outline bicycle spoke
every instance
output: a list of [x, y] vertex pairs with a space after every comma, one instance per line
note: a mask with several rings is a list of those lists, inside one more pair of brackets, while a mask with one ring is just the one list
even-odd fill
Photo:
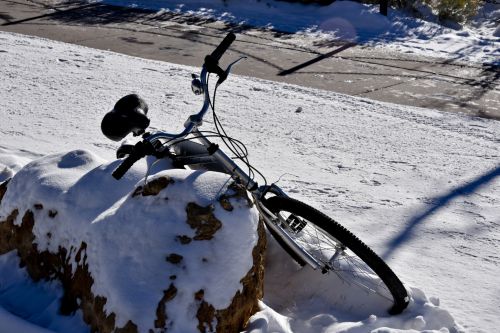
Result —
[[361, 260], [354, 254], [347, 250], [343, 244], [320, 228], [310, 223], [303, 218], [295, 217], [292, 213], [287, 216], [280, 214], [280, 220], [289, 232], [290, 236], [301, 246], [320, 262], [323, 263], [326, 269], [334, 273], [343, 281], [349, 284], [354, 284], [369, 293], [375, 293], [389, 300], [392, 300], [389, 290], [372, 270]]

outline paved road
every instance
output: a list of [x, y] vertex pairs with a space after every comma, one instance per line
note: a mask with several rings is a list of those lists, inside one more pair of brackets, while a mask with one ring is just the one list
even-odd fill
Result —
[[323, 40], [299, 39], [285, 33], [261, 30], [248, 27], [231, 26], [193, 16], [170, 13], [159, 14], [143, 10], [117, 7], [96, 3], [92, 4], [73, 2], [69, 4], [58, 4], [58, 0], [1, 0], [0, 5], [0, 30], [39, 36], [61, 41], [153, 59], [188, 65], [199, 66], [201, 59], [217, 45], [228, 30], [235, 31], [239, 37], [232, 47], [233, 58], [241, 54], [249, 58], [235, 69], [236, 73], [255, 77], [334, 91], [389, 102], [456, 112], [500, 120], [500, 69], [474, 64], [461, 63], [392, 52], [339, 42]]

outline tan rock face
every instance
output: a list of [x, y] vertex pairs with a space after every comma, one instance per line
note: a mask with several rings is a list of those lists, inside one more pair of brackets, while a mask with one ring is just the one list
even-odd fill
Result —
[[[243, 198], [247, 201], [248, 207], [252, 207], [253, 206], [253, 202], [252, 201], [248, 195], [246, 190], [244, 186], [235, 183], [231, 183], [228, 187], [229, 191], [225, 193], [220, 196], [219, 201], [221, 205], [224, 209], [228, 211], [232, 211], [234, 209], [231, 204], [229, 199], [234, 198]], [[227, 193], [230, 192], [232, 193]]]
[[207, 326], [210, 332], [214, 330], [213, 323], [217, 320], [216, 332], [240, 332], [250, 317], [252, 315], [258, 311], [258, 300], [263, 298], [264, 265], [266, 241], [264, 225], [262, 220], [260, 220], [258, 230], [259, 240], [252, 252], [254, 262], [254, 266], [241, 281], [243, 287], [242, 292], [238, 291], [234, 297], [232, 303], [227, 309], [219, 310], [215, 310], [214, 307], [203, 300], [203, 292], [199, 292], [194, 295], [195, 300], [199, 301], [199, 306], [197, 316], [199, 322], [198, 329], [202, 332], [207, 332]]
[[144, 186], [141, 186], [137, 187], [132, 196], [134, 197], [138, 195], [147, 196], [154, 196], [159, 194], [159, 192], [166, 188], [169, 184], [173, 184], [174, 182], [170, 177], [164, 176], [163, 177], [159, 177], [149, 182]]
[[198, 241], [203, 240], [208, 240], [212, 239], [214, 234], [222, 227], [222, 223], [213, 215], [213, 211], [214, 207], [211, 205], [204, 207], [200, 206], [195, 203], [189, 203], [186, 209], [187, 215], [187, 222], [192, 229], [195, 229], [196, 234], [193, 239]]
[[[218, 310], [204, 300], [204, 292], [202, 289], [193, 295], [199, 305], [197, 313], [197, 318], [199, 322], [197, 326], [200, 332], [238, 332], [242, 330], [243, 326], [251, 315], [258, 311], [258, 300], [263, 298], [264, 264], [264, 256], [266, 245], [266, 240], [264, 226], [260, 219], [258, 229], [259, 240], [252, 253], [254, 265], [247, 275], [240, 280], [243, 286], [242, 292], [238, 291], [228, 309]], [[194, 240], [204, 240], [211, 239], [220, 227], [220, 222], [213, 216], [212, 207], [201, 207], [195, 204], [190, 203], [187, 208], [188, 218], [188, 224], [197, 231]], [[244, 198], [250, 208], [254, 204], [250, 200], [244, 187], [233, 183], [228, 187], [232, 194], [223, 194], [219, 199], [220, 204], [225, 210], [230, 211], [234, 209], [229, 200], [232, 198]], [[215, 328], [213, 323], [217, 323]]]
[[[92, 332], [106, 333], [111, 332], [130, 333], [138, 331], [138, 327], [130, 320], [122, 327], [116, 327], [116, 313], [106, 313], [105, 307], [107, 298], [91, 293], [91, 288], [94, 283], [87, 259], [87, 244], [83, 241], [78, 248], [72, 246], [68, 249], [60, 247], [56, 253], [38, 250], [33, 229], [36, 222], [32, 210], [24, 211], [19, 225], [14, 223], [21, 213], [15, 209], [4, 221], [0, 221], [0, 255], [16, 249], [22, 265], [35, 281], [46, 280], [60, 280], [64, 291], [60, 310], [61, 314], [70, 314], [81, 308], [84, 320], [90, 327]], [[264, 257], [266, 242], [263, 224], [260, 220], [258, 228], [258, 242], [252, 251], [253, 267], [240, 281], [243, 287], [234, 297], [230, 305], [225, 309], [216, 309], [205, 300], [205, 291], [202, 289], [192, 295], [194, 304], [198, 306], [196, 315], [199, 332], [238, 332], [243, 329], [250, 316], [258, 310], [258, 300], [263, 297]], [[186, 206], [187, 218], [186, 223], [194, 230], [195, 236], [175, 235], [176, 239], [184, 246], [189, 246], [195, 241], [213, 241], [213, 236], [224, 226], [213, 214], [213, 206], [202, 207], [193, 202]], [[166, 275], [171, 277], [165, 281], [165, 288], [156, 309], [155, 320], [150, 327], [168, 333], [169, 303], [175, 299], [179, 291], [176, 285], [177, 276], [174, 274]], [[160, 177], [144, 187], [133, 192], [143, 196], [156, 195], [174, 181], [166, 177]], [[165, 259], [171, 265], [176, 267], [183, 264], [183, 256], [176, 253], [167, 253]], [[35, 211], [44, 213], [53, 218], [58, 214], [53, 210], [46, 212], [42, 201], [31, 204]], [[229, 199], [244, 195], [248, 199], [246, 191], [232, 191], [232, 195], [224, 196], [220, 199], [230, 205]], [[0, 203], [7, 189], [8, 181], [0, 184]], [[203, 258], [204, 262], [211, 259]], [[48, 238], [53, 236], [47, 233]]]
[[1, 183], [0, 184], [0, 204], [7, 190], [7, 186], [10, 180], [10, 179], [5, 181]]
[[[105, 298], [93, 295], [90, 290], [94, 282], [88, 270], [88, 265], [86, 261], [86, 244], [82, 243], [79, 249], [72, 247], [68, 250], [60, 247], [57, 253], [51, 253], [47, 251], [39, 251], [34, 241], [33, 228], [35, 222], [31, 211], [26, 211], [19, 226], [15, 225], [14, 221], [19, 214], [15, 209], [5, 221], [0, 221], [0, 255], [15, 250], [20, 258], [20, 266], [25, 267], [31, 278], [35, 281], [42, 281], [59, 280], [63, 286], [64, 292], [61, 302], [60, 313], [68, 315], [74, 313], [78, 308], [82, 309], [85, 321], [93, 331], [98, 331], [104, 333], [113, 332], [137, 332], [137, 328], [131, 322], [120, 328], [115, 327], [115, 314], [105, 314], [104, 307], [106, 302]], [[76, 270], [72, 274], [71, 255], [76, 250], [75, 260], [77, 264]]]

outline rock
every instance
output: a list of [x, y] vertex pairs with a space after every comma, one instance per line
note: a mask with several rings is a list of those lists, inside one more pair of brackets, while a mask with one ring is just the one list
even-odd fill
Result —
[[[247, 275], [240, 280], [243, 286], [242, 292], [238, 291], [234, 297], [229, 307], [222, 310], [216, 310], [207, 301], [202, 300], [198, 309], [197, 316], [199, 322], [198, 329], [202, 332], [207, 332], [206, 328], [209, 327], [210, 331], [213, 331], [212, 323], [217, 322], [216, 332], [240, 332], [242, 329], [241, 318], [248, 318], [258, 311], [258, 304], [257, 300], [262, 299], [263, 295], [264, 267], [264, 256], [266, 244], [265, 231], [264, 226], [262, 221], [260, 221], [258, 229], [259, 240], [252, 253], [253, 257], [254, 265]], [[195, 293], [195, 299], [201, 296]], [[255, 300], [255, 302], [248, 302], [249, 299]]]
[[[107, 190], [102, 184], [114, 184], [110, 174], [115, 168], [104, 164], [85, 150], [63, 155], [52, 155], [30, 164], [18, 172], [11, 180], [0, 184], [0, 255], [16, 249], [22, 266], [35, 281], [60, 281], [63, 291], [61, 300], [60, 313], [69, 315], [79, 310], [92, 331], [129, 333], [136, 332], [241, 332], [251, 315], [258, 311], [258, 301], [263, 295], [264, 256], [266, 243], [264, 227], [250, 198], [242, 186], [232, 184], [217, 198], [228, 177], [217, 173], [181, 170], [168, 170], [152, 176], [148, 184], [129, 192], [140, 179], [130, 178], [128, 192], [124, 185], [115, 186], [106, 196], [99, 192]], [[88, 193], [105, 200], [89, 200]]]
[[157, 195], [170, 184], [174, 183], [174, 181], [169, 177], [163, 176], [165, 177], [159, 177], [147, 183], [144, 187], [140, 186], [135, 190], [132, 196], [134, 197], [138, 195], [147, 196], [153, 196]]
[[8, 182], [9, 184], [10, 179], [8, 179], [0, 183], [0, 204], [2, 200], [5, 193], [6, 193]]
[[204, 207], [197, 205], [196, 203], [190, 202], [186, 208], [187, 216], [187, 222], [190, 226], [190, 227], [196, 231], [196, 236], [192, 239], [197, 240], [208, 240], [212, 239], [214, 234], [221, 228], [222, 224], [213, 214], [214, 207], [211, 205]]
[[16, 209], [9, 214], [6, 219], [0, 222], [0, 255], [7, 253], [15, 249], [16, 247], [18, 236], [18, 231], [19, 227], [13, 224], [19, 214], [18, 210]]
[[167, 324], [166, 305], [166, 303], [174, 299], [177, 294], [177, 288], [173, 285], [175, 284], [171, 283], [168, 289], [164, 291], [164, 293], [163, 297], [159, 303], [158, 306], [156, 313], [157, 315], [157, 319], [156, 319], [154, 324], [155, 328], [165, 328]]
[[179, 235], [181, 236], [177, 236], [176, 239], [178, 241], [182, 244], [189, 244], [192, 240], [189, 236], [183, 235]]
[[173, 264], [177, 264], [181, 262], [183, 258], [182, 256], [175, 253], [171, 253], [166, 259], [167, 262], [169, 262]]
[[219, 197], [219, 202], [224, 209], [228, 211], [232, 211], [234, 209], [230, 201], [231, 198], [245, 198], [248, 205], [248, 207], [252, 207], [253, 203], [251, 199], [248, 195], [246, 190], [244, 186], [240, 184], [233, 183], [228, 186], [228, 190], [223, 194]]

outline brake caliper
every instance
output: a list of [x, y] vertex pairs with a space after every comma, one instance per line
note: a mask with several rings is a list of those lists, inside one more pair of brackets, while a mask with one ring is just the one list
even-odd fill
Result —
[[292, 214], [287, 218], [286, 222], [287, 226], [296, 234], [303, 230], [307, 224], [307, 222], [299, 217], [296, 216]]

